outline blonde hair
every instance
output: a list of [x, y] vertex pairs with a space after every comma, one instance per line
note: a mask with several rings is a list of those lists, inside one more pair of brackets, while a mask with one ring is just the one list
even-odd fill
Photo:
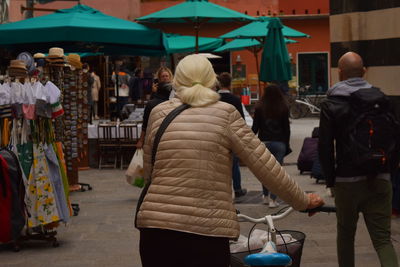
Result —
[[167, 67], [161, 67], [157, 70], [156, 75], [159, 81], [161, 81], [161, 75], [163, 72], [167, 72], [169, 74], [170, 78], [171, 82], [172, 81], [174, 77], [171, 70]]
[[205, 106], [217, 102], [221, 96], [218, 93], [211, 89], [216, 85], [216, 75], [212, 66], [208, 59], [206, 57], [195, 54], [187, 56], [180, 61], [176, 68], [173, 83], [176, 90], [176, 95], [180, 98], [182, 102], [190, 105], [194, 107]]

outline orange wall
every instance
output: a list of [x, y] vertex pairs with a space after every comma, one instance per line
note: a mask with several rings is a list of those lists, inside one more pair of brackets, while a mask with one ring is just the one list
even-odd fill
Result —
[[329, 0], [280, 0], [279, 3], [279, 10], [284, 12], [283, 13], [283, 14], [288, 15], [292, 15], [293, 10], [295, 10], [295, 14], [297, 15], [302, 14], [306, 14], [306, 10], [308, 10], [308, 14], [317, 14], [319, 8], [321, 14], [328, 14], [329, 12]]
[[330, 41], [329, 22], [329, 18], [323, 18], [325, 19], [307, 20], [283, 20], [283, 23], [287, 26], [295, 29], [305, 33], [311, 36], [311, 38], [297, 38], [298, 43], [288, 45], [289, 54], [290, 52], [295, 62], [297, 57], [298, 52], [330, 52]]
[[[140, 16], [140, 0], [80, 0], [81, 3], [92, 7], [99, 10], [104, 13], [117, 17], [124, 19], [131, 20], [135, 18]], [[10, 8], [10, 21], [12, 22], [20, 20], [24, 18], [20, 11], [21, 5], [26, 6], [26, 1], [16, 0], [11, 0], [9, 8]], [[38, 4], [34, 4], [36, 8], [63, 9], [68, 8], [75, 6], [78, 2], [59, 1], [54, 2], [42, 5]], [[51, 13], [52, 12], [48, 12], [34, 11], [34, 17], [44, 15]]]

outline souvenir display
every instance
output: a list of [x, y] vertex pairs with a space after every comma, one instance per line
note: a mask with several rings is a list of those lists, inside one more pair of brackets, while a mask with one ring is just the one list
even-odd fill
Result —
[[[52, 230], [61, 222], [65, 223], [69, 221], [72, 211], [69, 195], [70, 188], [79, 184], [78, 167], [84, 161], [87, 154], [88, 110], [87, 96], [88, 86], [88, 75], [80, 70], [82, 66], [79, 55], [72, 55], [65, 58], [63, 48], [50, 48], [48, 55], [37, 53], [33, 56], [26, 52], [19, 54], [17, 59], [10, 62], [7, 79], [1, 78], [0, 83], [0, 150], [16, 156], [8, 161], [19, 159], [16, 165], [21, 171], [17, 173], [7, 173], [7, 168], [2, 170], [2, 176], [11, 181], [7, 186], [22, 179], [25, 188], [20, 192], [25, 195], [24, 199], [26, 210], [26, 215], [22, 214], [20, 221], [25, 222], [25, 234], [0, 233], [0, 242], [13, 242], [17, 248], [17, 243], [25, 239], [41, 239], [53, 242], [57, 246], [56, 232]], [[1, 199], [2, 205], [6, 205], [3, 210], [7, 208], [12, 209], [11, 199]], [[13, 164], [7, 161], [7, 157], [0, 153], [0, 164]], [[10, 224], [18, 221], [10, 219]], [[3, 226], [0, 221], [0, 229]]]
[[88, 153], [88, 126], [90, 114], [89, 113], [88, 96], [88, 92], [90, 92], [90, 82], [89, 84], [90, 74], [81, 72], [80, 73], [80, 80], [81, 82], [78, 86], [78, 99], [77, 114], [78, 118], [77, 125], [78, 147], [79, 161], [79, 168], [88, 168], [89, 164]]

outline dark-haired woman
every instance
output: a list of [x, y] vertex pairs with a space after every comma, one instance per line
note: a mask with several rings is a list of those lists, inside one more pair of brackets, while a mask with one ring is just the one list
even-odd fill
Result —
[[[291, 152], [289, 143], [290, 137], [289, 112], [287, 103], [280, 87], [275, 85], [270, 85], [265, 88], [265, 92], [261, 100], [256, 105], [252, 129], [255, 134], [258, 134], [259, 139], [263, 142], [279, 163], [282, 164], [285, 156]], [[269, 204], [269, 208], [273, 208], [279, 206], [279, 204], [276, 200], [277, 197], [273, 194], [269, 192], [268, 188], [263, 187], [263, 194], [264, 204]]]

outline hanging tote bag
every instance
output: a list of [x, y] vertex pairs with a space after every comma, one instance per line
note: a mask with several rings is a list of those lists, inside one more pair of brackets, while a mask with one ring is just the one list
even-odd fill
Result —
[[[155, 158], [160, 140], [164, 132], [168, 126], [172, 121], [177, 116], [182, 112], [190, 107], [190, 105], [186, 104], [182, 104], [170, 112], [165, 118], [158, 129], [155, 136], [153, 143], [152, 152], [152, 156], [151, 160], [152, 162], [152, 166], [154, 166]], [[135, 226], [137, 229], [137, 215], [140, 209], [142, 203], [144, 199], [151, 184], [151, 180], [150, 179], [145, 185], [139, 197], [136, 209], [135, 220]], [[151, 179], [151, 174], [150, 177]]]

